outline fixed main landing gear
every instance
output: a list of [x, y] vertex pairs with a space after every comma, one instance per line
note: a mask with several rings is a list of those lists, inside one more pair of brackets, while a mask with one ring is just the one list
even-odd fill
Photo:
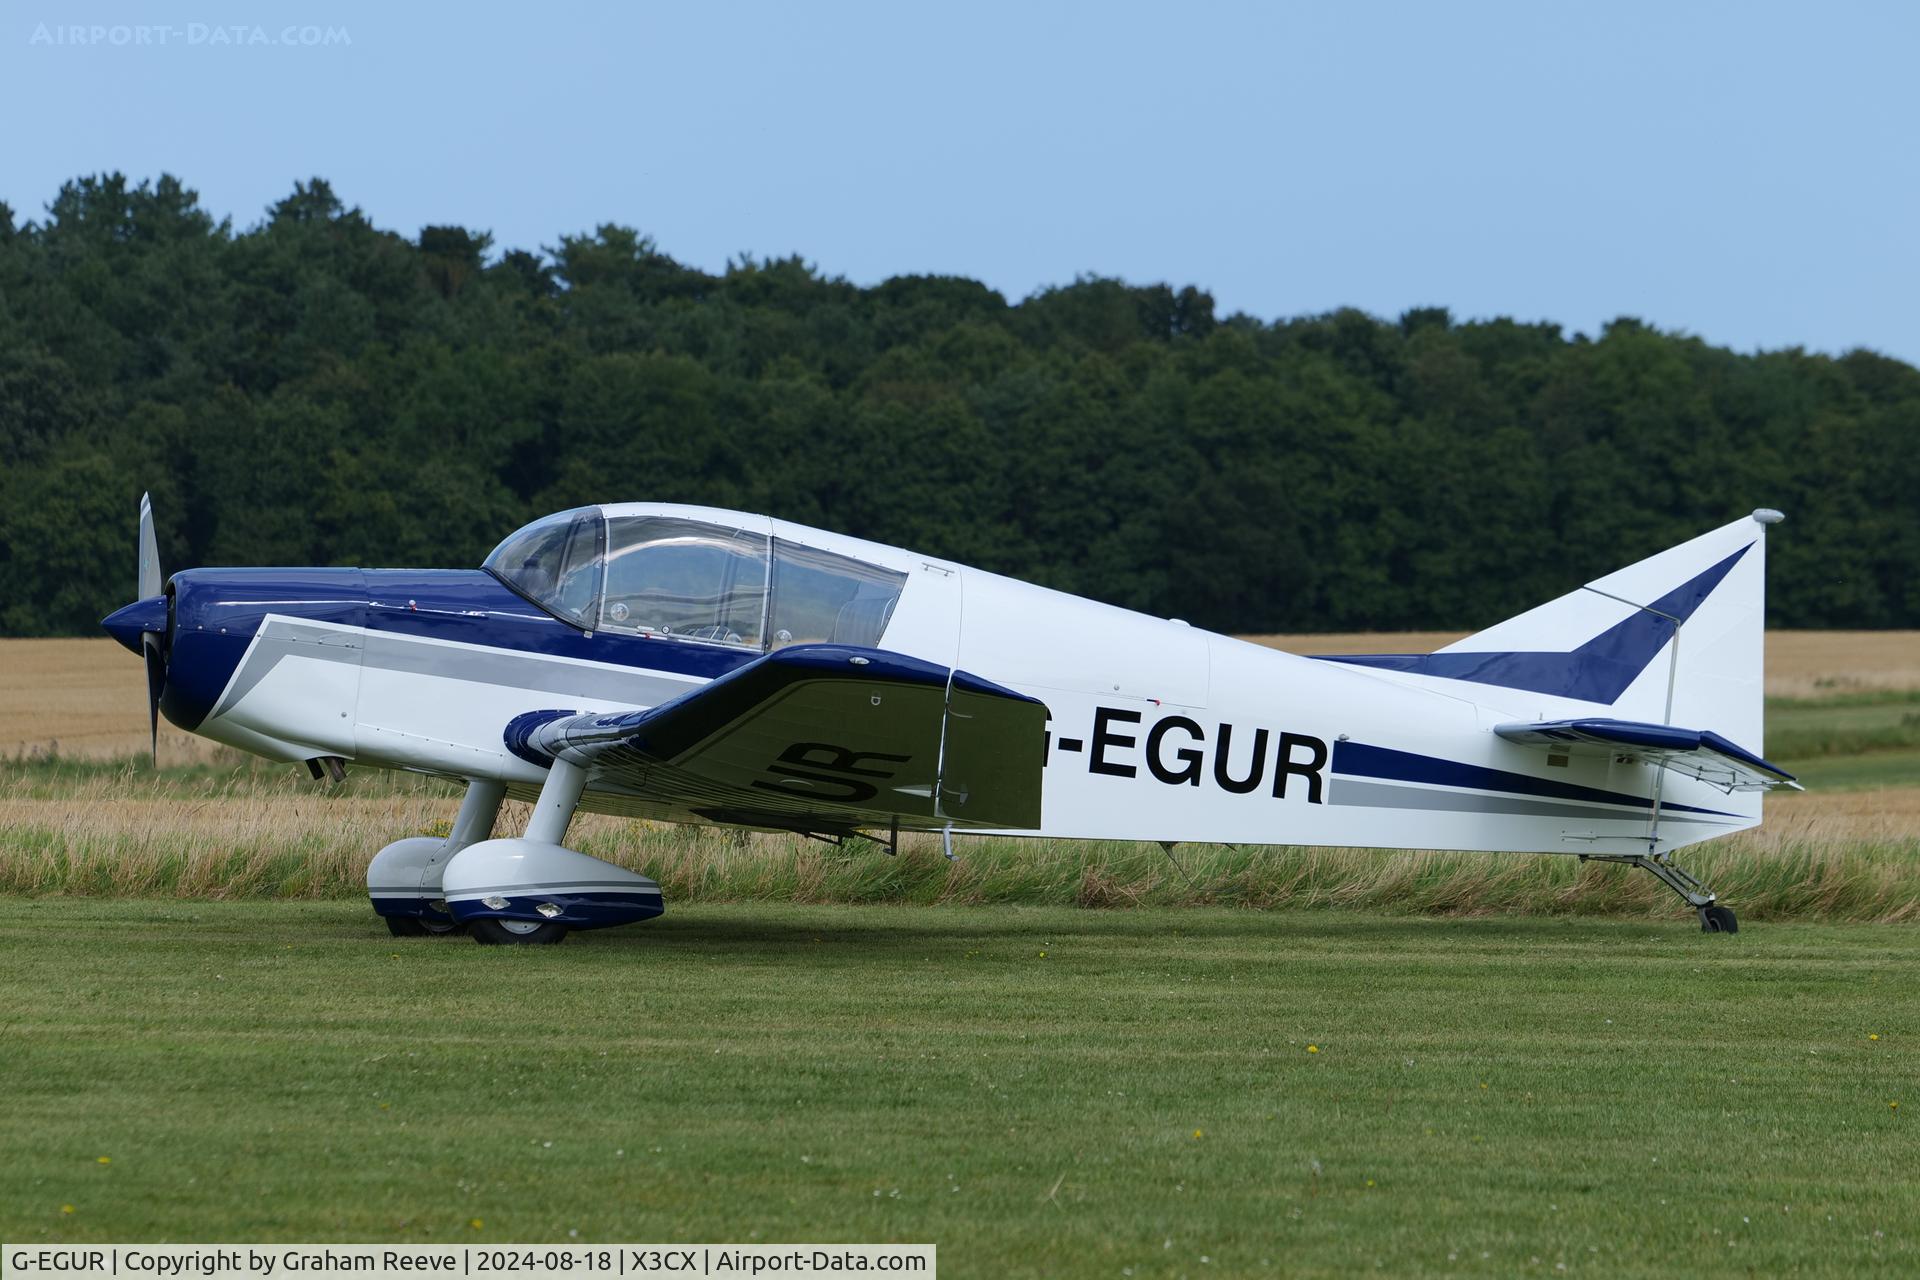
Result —
[[664, 906], [658, 885], [652, 879], [560, 845], [585, 786], [585, 770], [565, 758], [555, 758], [522, 837], [483, 840], [460, 851], [446, 865], [440, 884], [450, 917], [467, 926], [477, 943], [496, 945], [532, 945], [558, 943], [571, 931], [631, 923], [661, 915]]
[[439, 936], [465, 931], [465, 926], [451, 914], [441, 888], [445, 869], [455, 855], [490, 835], [505, 795], [505, 785], [491, 780], [471, 780], [447, 837], [410, 837], [389, 844], [376, 855], [366, 873], [371, 904], [395, 937]]
[[1738, 933], [1737, 917], [1731, 909], [1717, 903], [1716, 896], [1699, 880], [1672, 862], [1670, 853], [1624, 855], [1585, 855], [1584, 860], [1607, 861], [1641, 868], [1649, 872], [1683, 898], [1699, 915], [1702, 931], [1708, 933]]
[[660, 915], [664, 908], [658, 884], [648, 878], [560, 845], [584, 788], [585, 771], [565, 759], [554, 760], [524, 834], [519, 838], [489, 839], [505, 794], [505, 785], [491, 780], [472, 780], [447, 838], [413, 837], [392, 843], [377, 854], [367, 874], [372, 903], [396, 937], [466, 933], [483, 945], [537, 945], [561, 942], [570, 931], [630, 923]]

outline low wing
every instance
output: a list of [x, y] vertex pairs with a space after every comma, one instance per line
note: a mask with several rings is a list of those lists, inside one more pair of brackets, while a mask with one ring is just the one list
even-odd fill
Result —
[[588, 769], [590, 782], [682, 807], [712, 821], [759, 827], [835, 833], [877, 828], [1037, 828], [1041, 821], [1041, 782], [1048, 708], [1037, 700], [963, 672], [883, 650], [825, 644], [789, 646], [650, 710], [617, 714], [537, 712], [515, 719], [505, 737], [515, 754], [545, 765], [558, 756]]
[[1495, 733], [1512, 742], [1562, 750], [1595, 747], [1617, 754], [1628, 753], [1729, 792], [1765, 790], [1781, 787], [1803, 789], [1791, 774], [1714, 732], [1649, 723], [1603, 718], [1587, 718], [1527, 723], [1512, 723], [1496, 726]]

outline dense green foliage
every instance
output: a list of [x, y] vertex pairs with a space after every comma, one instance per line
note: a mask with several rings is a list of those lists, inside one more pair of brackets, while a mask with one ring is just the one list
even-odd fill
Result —
[[1016, 304], [966, 278], [900, 277], [863, 289], [794, 259], [741, 259], [716, 276], [679, 264], [636, 231], [610, 224], [539, 254], [494, 251], [487, 234], [430, 226], [414, 241], [378, 228], [316, 178], [238, 233], [171, 177], [133, 186], [117, 175], [69, 183], [34, 223], [0, 206], [0, 634], [81, 632], [132, 593], [135, 500], [152, 488], [168, 567], [216, 563], [474, 564], [504, 534], [533, 515], [590, 500], [683, 500], [759, 510], [919, 549], [1130, 606], [1236, 631], [1482, 626], [1761, 504], [1793, 516], [1774, 544], [1771, 621], [1784, 626], [1920, 627], [1920, 370], [1870, 352], [1738, 354], [1622, 319], [1597, 339], [1507, 319], [1460, 324], [1437, 308], [1386, 322], [1352, 310], [1279, 322], [1217, 316], [1207, 293], [1088, 277]]

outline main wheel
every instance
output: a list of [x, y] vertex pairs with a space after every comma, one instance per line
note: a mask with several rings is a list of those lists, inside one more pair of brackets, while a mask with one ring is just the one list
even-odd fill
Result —
[[439, 936], [459, 932], [464, 927], [457, 922], [431, 920], [420, 917], [385, 916], [385, 921], [392, 935], [398, 937]]
[[1734, 912], [1727, 907], [1716, 904], [1701, 908], [1702, 931], [1709, 932], [1738, 933], [1737, 919]]
[[471, 934], [476, 942], [485, 945], [542, 945], [559, 943], [567, 936], [568, 928], [550, 921], [537, 922], [489, 918], [477, 918], [468, 922]]

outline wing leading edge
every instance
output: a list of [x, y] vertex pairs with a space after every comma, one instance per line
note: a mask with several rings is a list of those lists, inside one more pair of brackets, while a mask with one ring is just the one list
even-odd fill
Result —
[[884, 650], [821, 643], [786, 647], [647, 711], [607, 714], [550, 711], [525, 714], [507, 726], [505, 743], [515, 754], [543, 765], [561, 757], [588, 769], [590, 786], [601, 785], [674, 804], [713, 822], [837, 834], [861, 829], [1038, 828], [1041, 824], [1041, 787], [1048, 708], [1038, 700], [964, 672]]
[[1625, 750], [1648, 761], [1729, 792], [1765, 790], [1781, 787], [1803, 789], [1791, 774], [1712, 731], [1606, 718], [1572, 719], [1498, 725], [1494, 731], [1504, 739], [1521, 744], [1564, 750], [1593, 745], [1615, 753]]

